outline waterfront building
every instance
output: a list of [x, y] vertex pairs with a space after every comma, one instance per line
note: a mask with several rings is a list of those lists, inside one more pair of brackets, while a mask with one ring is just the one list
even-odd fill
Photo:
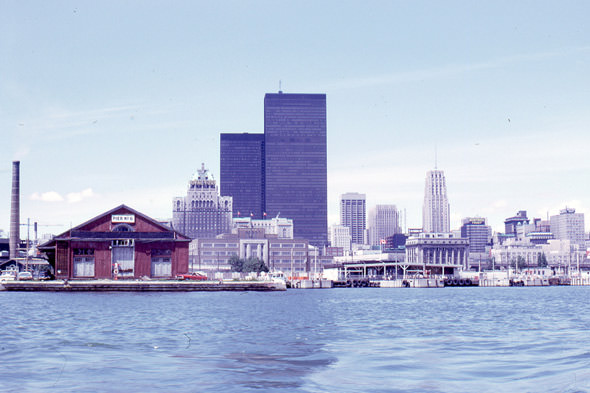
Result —
[[292, 273], [297, 276], [303, 273], [309, 272], [308, 248], [309, 244], [305, 239], [293, 239], [279, 238], [273, 234], [265, 234], [265, 228], [239, 228], [233, 233], [222, 234], [214, 238], [202, 239], [195, 239], [190, 245], [190, 270], [195, 271], [228, 273], [232, 270], [229, 263], [232, 256], [237, 256], [242, 259], [247, 259], [251, 257], [255, 257], [263, 261], [270, 271], [279, 271]]
[[343, 247], [329, 246], [330, 247], [326, 247], [324, 251], [324, 255], [330, 257], [340, 257], [345, 255]]
[[350, 229], [348, 226], [340, 225], [332, 225], [330, 233], [331, 246], [341, 248], [346, 252], [352, 251], [352, 238], [350, 234]]
[[173, 200], [173, 228], [193, 239], [198, 238], [206, 238], [213, 237], [219, 234], [230, 232], [231, 228], [232, 210], [232, 197], [228, 196], [220, 196], [216, 182], [202, 163], [202, 168], [196, 172], [199, 173], [190, 180], [186, 197], [175, 197]]
[[349, 227], [352, 243], [358, 245], [366, 243], [365, 239], [366, 221], [366, 198], [365, 194], [355, 193], [347, 193], [340, 196], [340, 225]]
[[157, 221], [139, 212], [124, 205], [119, 206], [65, 232], [38, 247], [47, 257], [49, 263], [54, 269], [56, 279], [138, 279], [142, 277], [169, 278], [188, 272], [188, 258], [189, 238], [161, 224]]
[[556, 239], [563, 240], [569, 240], [573, 244], [584, 246], [585, 242], [584, 223], [584, 213], [576, 213], [575, 209], [565, 207], [567, 208], [561, 210], [559, 215], [550, 216], [550, 221], [551, 231], [554, 235]]
[[220, 195], [232, 197], [233, 202], [232, 217], [251, 217], [255, 219], [264, 219], [264, 169], [265, 165], [264, 142], [264, 134], [236, 133], [221, 133], [220, 138]]
[[457, 268], [467, 268], [469, 249], [468, 251], [469, 242], [467, 238], [457, 237], [451, 233], [422, 233], [417, 236], [409, 237], [406, 242], [405, 246], [406, 252], [406, 264], [411, 265], [419, 265], [423, 267], [423, 271], [429, 270], [431, 274], [451, 274]]
[[424, 197], [423, 210], [423, 231], [427, 233], [446, 233], [450, 232], [450, 208], [447, 196], [446, 182], [443, 170], [435, 170], [427, 172]]
[[308, 239], [311, 244], [321, 247], [327, 244], [327, 195], [326, 94], [286, 94], [279, 92], [266, 94], [264, 99], [265, 199], [265, 210], [269, 216], [283, 215], [294, 220], [294, 237]]
[[294, 237], [293, 221], [294, 220], [282, 217], [274, 217], [270, 219], [254, 219], [250, 217], [235, 217], [232, 221], [232, 233], [237, 233], [238, 228], [262, 228], [265, 230], [265, 234], [270, 234], [275, 235], [279, 238], [290, 239]]
[[530, 267], [537, 267], [540, 255], [544, 253], [542, 247], [531, 243], [527, 241], [519, 240], [514, 238], [506, 240], [503, 244], [494, 245], [494, 246], [491, 250], [491, 263], [494, 269], [498, 269], [502, 268], [506, 269], [511, 267], [520, 270]]
[[401, 232], [399, 224], [399, 216], [398, 211], [395, 205], [389, 205], [379, 204], [370, 209], [368, 220], [369, 245], [377, 246], [385, 242], [385, 238]]

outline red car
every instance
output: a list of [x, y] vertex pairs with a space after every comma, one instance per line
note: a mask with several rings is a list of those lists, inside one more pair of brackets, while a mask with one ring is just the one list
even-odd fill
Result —
[[189, 273], [185, 274], [182, 274], [177, 276], [177, 279], [182, 280], [199, 280], [204, 281], [202, 280], [207, 280], [207, 276], [203, 274], [199, 273]]

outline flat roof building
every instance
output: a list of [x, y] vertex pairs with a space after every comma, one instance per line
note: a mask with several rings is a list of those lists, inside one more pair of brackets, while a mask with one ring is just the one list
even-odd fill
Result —
[[366, 243], [365, 239], [366, 227], [366, 195], [358, 193], [347, 193], [340, 196], [340, 225], [350, 228], [350, 232], [352, 243], [358, 245]]
[[327, 143], [326, 94], [285, 94], [280, 92], [266, 94], [264, 100], [265, 174], [265, 210], [269, 216], [283, 215], [294, 220], [294, 237], [308, 239], [311, 244], [321, 247], [327, 245]]
[[231, 196], [233, 201], [232, 217], [251, 217], [255, 219], [262, 219], [264, 212], [264, 134], [256, 134], [244, 133], [240, 134], [222, 133], [220, 137], [220, 196]]

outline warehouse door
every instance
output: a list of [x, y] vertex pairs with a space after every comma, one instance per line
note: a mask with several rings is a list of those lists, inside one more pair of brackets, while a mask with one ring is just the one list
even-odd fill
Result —
[[134, 243], [132, 239], [129, 240], [116, 240], [112, 241], [112, 253], [111, 251], [113, 274], [114, 278], [134, 278]]

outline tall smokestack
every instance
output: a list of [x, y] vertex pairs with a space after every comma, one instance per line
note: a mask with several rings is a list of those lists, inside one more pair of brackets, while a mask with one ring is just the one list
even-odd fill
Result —
[[15, 259], [18, 255], [17, 251], [20, 241], [20, 161], [13, 161], [12, 184], [11, 209], [10, 234], [9, 246], [10, 250], [10, 259]]

